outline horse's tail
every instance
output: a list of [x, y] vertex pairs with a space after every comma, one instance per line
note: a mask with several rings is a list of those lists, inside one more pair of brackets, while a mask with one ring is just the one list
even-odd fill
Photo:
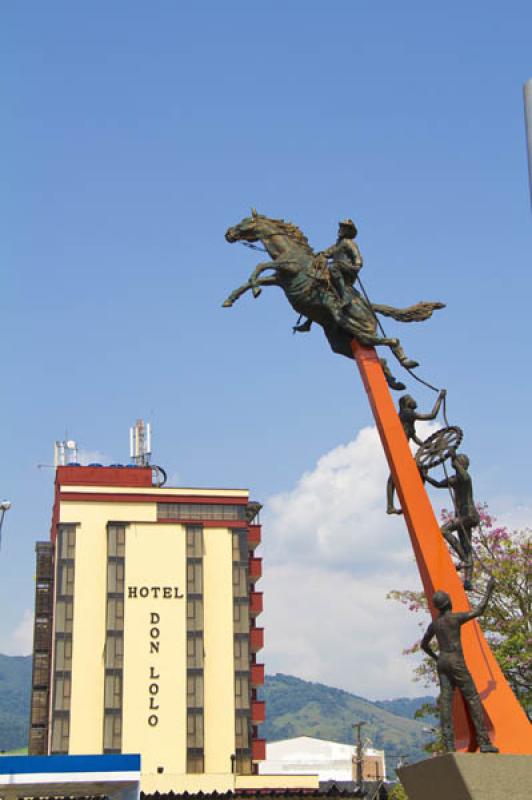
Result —
[[439, 302], [420, 302], [416, 304], [402, 309], [387, 305], [371, 303], [371, 306], [374, 312], [394, 319], [403, 322], [422, 321], [431, 317], [433, 311], [444, 308], [446, 304]]

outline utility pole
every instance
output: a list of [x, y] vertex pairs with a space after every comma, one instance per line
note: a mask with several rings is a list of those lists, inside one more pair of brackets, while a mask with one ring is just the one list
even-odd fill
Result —
[[529, 186], [532, 204], [532, 78], [525, 82], [524, 89], [525, 120], [527, 139], [528, 158], [529, 176]]
[[356, 729], [356, 752], [355, 763], [356, 767], [355, 780], [357, 789], [362, 789], [363, 785], [363, 750], [361, 734], [361, 727], [367, 723], [362, 721], [357, 723], [352, 724], [353, 729]]

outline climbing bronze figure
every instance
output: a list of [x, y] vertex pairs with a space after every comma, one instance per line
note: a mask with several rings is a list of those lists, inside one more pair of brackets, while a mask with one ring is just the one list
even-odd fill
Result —
[[[484, 596], [479, 605], [468, 612], [452, 613], [452, 600], [446, 592], [438, 591], [433, 595], [433, 603], [440, 615], [430, 624], [421, 642], [421, 648], [436, 661], [441, 690], [439, 703], [442, 734], [445, 750], [451, 752], [455, 750], [455, 741], [452, 720], [452, 701], [455, 688], [459, 689], [468, 707], [469, 713], [475, 729], [480, 752], [487, 753], [498, 753], [498, 749], [491, 743], [485, 723], [481, 701], [473, 680], [465, 662], [461, 641], [461, 626], [483, 614], [491, 596], [495, 584], [494, 579], [490, 578]], [[430, 643], [435, 636], [439, 647], [438, 654], [431, 648]]]
[[[412, 441], [419, 446], [423, 448], [424, 442], [417, 436], [416, 427], [416, 422], [421, 421], [429, 421], [433, 420], [437, 417], [442, 403], [446, 395], [446, 390], [442, 389], [439, 393], [436, 401], [430, 413], [422, 413], [417, 410], [417, 403], [414, 398], [409, 395], [404, 395], [399, 398], [399, 418], [408, 441]], [[387, 483], [387, 514], [402, 514], [402, 510], [395, 508], [394, 503], [395, 487], [391, 473]]]
[[[247, 282], [233, 291], [223, 303], [223, 307], [229, 307], [246, 292], [251, 290], [254, 296], [258, 297], [263, 286], [279, 286], [296, 312], [321, 325], [333, 351], [352, 359], [351, 342], [353, 338], [365, 346], [388, 346], [401, 365], [411, 370], [419, 364], [406, 356], [398, 339], [378, 335], [376, 313], [404, 322], [421, 321], [429, 318], [435, 310], [445, 307], [441, 302], [421, 302], [407, 308], [401, 309], [386, 305], [369, 303], [353, 286], [344, 285], [345, 298], [343, 302], [323, 269], [324, 256], [315, 254], [301, 230], [295, 225], [280, 219], [272, 219], [253, 210], [251, 215], [227, 230], [225, 237], [228, 242], [262, 242], [271, 260], [258, 264]], [[390, 388], [401, 390], [405, 386], [394, 378], [384, 359], [380, 359]], [[267, 269], [274, 273], [265, 277], [260, 277]]]
[[455, 515], [446, 521], [441, 527], [441, 533], [460, 558], [461, 566], [464, 570], [464, 587], [467, 591], [472, 588], [473, 560], [472, 532], [480, 523], [480, 517], [474, 500], [472, 480], [468, 470], [470, 462], [468, 456], [462, 453], [452, 453], [451, 458], [451, 463], [455, 471], [454, 475], [449, 476], [440, 481], [431, 478], [428, 472], [424, 471], [423, 476], [430, 484], [437, 488], [449, 488], [452, 492]]

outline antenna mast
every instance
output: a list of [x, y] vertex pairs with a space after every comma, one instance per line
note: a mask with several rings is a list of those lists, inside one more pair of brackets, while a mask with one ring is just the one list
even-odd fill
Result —
[[150, 423], [145, 423], [142, 419], [138, 419], [133, 427], [129, 428], [130, 448], [130, 458], [134, 465], [141, 466], [149, 466], [152, 454], [151, 445], [151, 427]]

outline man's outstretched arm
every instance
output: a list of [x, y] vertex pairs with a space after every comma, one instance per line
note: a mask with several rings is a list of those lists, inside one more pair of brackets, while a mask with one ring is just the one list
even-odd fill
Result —
[[438, 414], [444, 397], [446, 396], [446, 390], [442, 389], [439, 394], [434, 406], [431, 412], [423, 414], [421, 413], [416, 413], [416, 419], [420, 421], [427, 421], [434, 420]]
[[493, 591], [495, 584], [495, 580], [492, 576], [488, 582], [484, 596], [478, 605], [469, 612], [465, 612], [459, 615], [461, 624], [481, 616], [485, 611]]

